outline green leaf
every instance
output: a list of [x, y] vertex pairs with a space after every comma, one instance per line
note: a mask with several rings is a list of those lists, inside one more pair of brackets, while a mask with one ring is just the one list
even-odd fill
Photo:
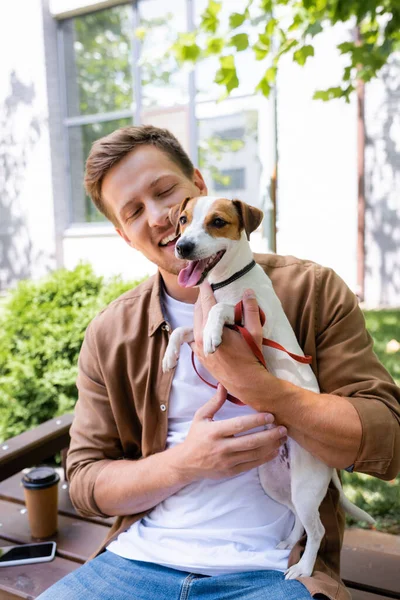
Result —
[[298, 41], [295, 39], [288, 39], [282, 43], [277, 54], [277, 58], [278, 58], [284, 54], [288, 53], [291, 49], [298, 45]]
[[268, 97], [272, 88], [272, 86], [276, 80], [277, 68], [273, 66], [267, 69], [263, 77], [259, 82], [256, 88], [256, 90], [261, 92], [265, 97]]
[[210, 0], [207, 7], [201, 16], [200, 28], [210, 33], [216, 33], [217, 29], [219, 25], [219, 20], [218, 15], [222, 7], [221, 3], [214, 0]]
[[315, 22], [309, 25], [308, 26], [305, 31], [305, 35], [311, 35], [312, 38], [323, 31], [323, 28], [320, 21], [315, 21]]
[[244, 12], [245, 13], [232, 13], [229, 18], [229, 25], [231, 29], [234, 29], [242, 25], [248, 16], [248, 13]]
[[236, 50], [239, 52], [243, 51], [247, 49], [249, 45], [249, 41], [248, 36], [246, 33], [241, 33], [232, 37], [229, 44], [235, 46]]
[[272, 36], [278, 23], [277, 19], [273, 18], [271, 18], [266, 25], [265, 29], [265, 33], [270, 37]]
[[325, 10], [327, 6], [327, 0], [316, 0], [316, 10], [319, 12], [321, 12]]
[[350, 83], [343, 91], [343, 95], [345, 99], [346, 103], [350, 103], [350, 97], [352, 93], [355, 89], [353, 85], [351, 84]]
[[225, 46], [225, 42], [223, 38], [219, 37], [213, 37], [207, 39], [206, 48], [206, 55], [217, 54], [221, 54], [222, 51]]
[[270, 83], [274, 83], [276, 79], [277, 69], [276, 67], [270, 67], [266, 72], [264, 76], [265, 79]]
[[258, 91], [262, 93], [265, 97], [269, 97], [271, 90], [271, 86], [265, 76], [259, 81], [259, 82], [257, 86], [256, 87], [256, 91]]
[[187, 61], [195, 62], [199, 58], [201, 53], [201, 49], [196, 42], [196, 37], [195, 32], [186, 33], [180, 34], [177, 41], [172, 45], [171, 49], [175, 55], [176, 59], [181, 63]]
[[260, 8], [267, 13], [271, 13], [272, 11], [273, 6], [271, 5], [273, 4], [272, 0], [261, 0], [260, 4]]
[[304, 22], [304, 17], [299, 13], [295, 14], [295, 15], [291, 24], [288, 28], [289, 33], [290, 32], [298, 29], [300, 25], [302, 25]]
[[239, 82], [236, 71], [235, 61], [233, 55], [229, 55], [220, 57], [220, 67], [216, 74], [215, 78], [215, 82], [220, 85], [224, 85], [228, 93], [239, 86]]
[[344, 91], [341, 87], [337, 86], [339, 87], [333, 87], [329, 88], [326, 90], [319, 90], [314, 93], [313, 98], [315, 99], [319, 99], [325, 101], [327, 101], [344, 96]]
[[134, 34], [136, 38], [143, 42], [145, 38], [146, 34], [146, 28], [144, 27], [139, 27], [135, 29]]
[[345, 81], [349, 81], [351, 77], [351, 72], [353, 67], [349, 66], [348, 66], [344, 69], [343, 80]]
[[337, 47], [339, 50], [341, 54], [352, 52], [355, 48], [355, 44], [352, 42], [343, 42], [345, 43], [338, 44]]
[[257, 41], [253, 46], [253, 50], [255, 54], [256, 60], [262, 60], [269, 54], [271, 46], [271, 38], [265, 33], [260, 33]]
[[304, 65], [306, 61], [309, 56], [314, 56], [314, 47], [310, 45], [306, 45], [294, 52], [293, 56], [293, 60], [302, 66]]

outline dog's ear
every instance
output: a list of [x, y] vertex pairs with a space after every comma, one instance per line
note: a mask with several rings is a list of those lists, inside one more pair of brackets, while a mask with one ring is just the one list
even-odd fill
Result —
[[257, 229], [261, 222], [263, 218], [263, 212], [259, 209], [244, 202], [239, 200], [233, 200], [233, 203], [238, 213], [240, 221], [241, 226], [245, 231], [248, 239], [250, 238], [250, 234]]
[[170, 221], [175, 227], [175, 233], [177, 236], [180, 232], [179, 215], [182, 213], [186, 206], [188, 202], [191, 198], [187, 197], [179, 204], [174, 205], [170, 210], [168, 216], [168, 217]]

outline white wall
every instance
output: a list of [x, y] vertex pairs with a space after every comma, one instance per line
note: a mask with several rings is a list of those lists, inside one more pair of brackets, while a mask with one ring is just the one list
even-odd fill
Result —
[[352, 289], [356, 289], [357, 258], [356, 253], [357, 231], [357, 167], [356, 102], [354, 97], [349, 105], [340, 99], [325, 103], [311, 99], [314, 91], [336, 85], [341, 73], [341, 61], [334, 46], [340, 38], [341, 29], [335, 28], [315, 38], [315, 55], [302, 68], [286, 58], [279, 70], [278, 85], [278, 151], [279, 155], [278, 184], [278, 219], [277, 250], [278, 254], [291, 254], [300, 258], [309, 259], [334, 269]]
[[382, 69], [380, 76], [366, 87], [365, 115], [367, 137], [365, 157], [366, 167], [366, 193], [367, 197], [366, 220], [366, 274], [365, 281], [366, 303], [370, 306], [387, 306], [400, 305], [400, 52], [391, 58], [388, 65]]
[[8, 167], [0, 172], [0, 289], [6, 285], [13, 285], [18, 278], [39, 277], [55, 266], [55, 245], [50, 143], [49, 138], [44, 43], [41, 0], [15, 0], [3, 6], [0, 24], [0, 51], [1, 59], [0, 82], [0, 135], [3, 143], [1, 151]]
[[66, 268], [72, 269], [81, 261], [90, 262], [97, 274], [107, 276], [120, 275], [125, 279], [138, 279], [156, 272], [156, 267], [140, 253], [130, 247], [120, 238], [111, 225], [105, 224], [90, 228], [80, 227], [70, 228], [64, 239], [64, 264]]

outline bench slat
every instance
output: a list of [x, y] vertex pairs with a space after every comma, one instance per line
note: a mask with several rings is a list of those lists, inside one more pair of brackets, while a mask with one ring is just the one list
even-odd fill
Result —
[[[60, 579], [72, 572], [81, 565], [77, 563], [57, 556], [52, 562], [27, 565], [4, 567], [0, 567], [0, 596], [1, 600], [13, 600], [22, 598], [28, 600], [35, 598]], [[10, 544], [4, 538], [0, 538], [0, 546], [5, 546]]]
[[[108, 526], [101, 525], [70, 517], [63, 516], [59, 516], [59, 527], [57, 538], [48, 538], [57, 542], [57, 552], [59, 556], [81, 563], [85, 562], [104, 540], [109, 530]], [[31, 543], [32, 539], [29, 532], [28, 516], [26, 510], [23, 506], [13, 503], [1, 500], [0, 507], [1, 534], [4, 539], [14, 543]]]
[[68, 446], [70, 441], [69, 431], [73, 418], [73, 414], [66, 414], [48, 421], [31, 430], [23, 433], [8, 440], [0, 445], [0, 481], [4, 480], [25, 468], [39, 463], [54, 455], [59, 451]]
[[368, 530], [350, 529], [345, 532], [344, 542], [341, 557], [341, 577], [349, 587], [354, 586], [371, 592], [385, 594], [400, 598], [400, 538], [386, 533]]
[[351, 597], [352, 595], [352, 600], [388, 600], [388, 597], [377, 594], [370, 593], [365, 591], [352, 589], [350, 587]]
[[400, 598], [399, 557], [395, 555], [383, 554], [369, 550], [357, 549], [357, 552], [343, 549], [342, 553], [341, 576], [344, 582], [350, 587], [355, 585], [368, 591], [386, 594], [391, 593], [395, 597]]

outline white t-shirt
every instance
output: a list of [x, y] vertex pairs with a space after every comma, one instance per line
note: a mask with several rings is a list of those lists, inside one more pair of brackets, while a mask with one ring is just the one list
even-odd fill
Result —
[[[286, 507], [276, 502], [266, 495], [260, 483], [257, 468], [235, 476], [217, 480], [205, 479], [191, 483], [154, 507], [149, 514], [134, 524], [108, 545], [107, 549], [125, 558], [154, 563], [181, 570], [206, 575], [214, 575], [255, 570], [271, 569], [285, 571], [290, 550], [277, 550], [275, 545], [288, 537], [294, 523], [294, 516]], [[215, 392], [197, 376], [192, 367], [190, 346], [183, 344], [174, 376], [169, 402], [167, 448], [183, 442], [189, 430], [194, 414]], [[194, 305], [186, 304], [164, 295], [164, 306], [168, 321], [173, 328], [192, 325]], [[215, 416], [214, 421], [256, 412], [250, 407], [236, 405], [227, 400]], [[199, 371], [209, 382], [216, 384], [215, 380], [198, 364]]]

